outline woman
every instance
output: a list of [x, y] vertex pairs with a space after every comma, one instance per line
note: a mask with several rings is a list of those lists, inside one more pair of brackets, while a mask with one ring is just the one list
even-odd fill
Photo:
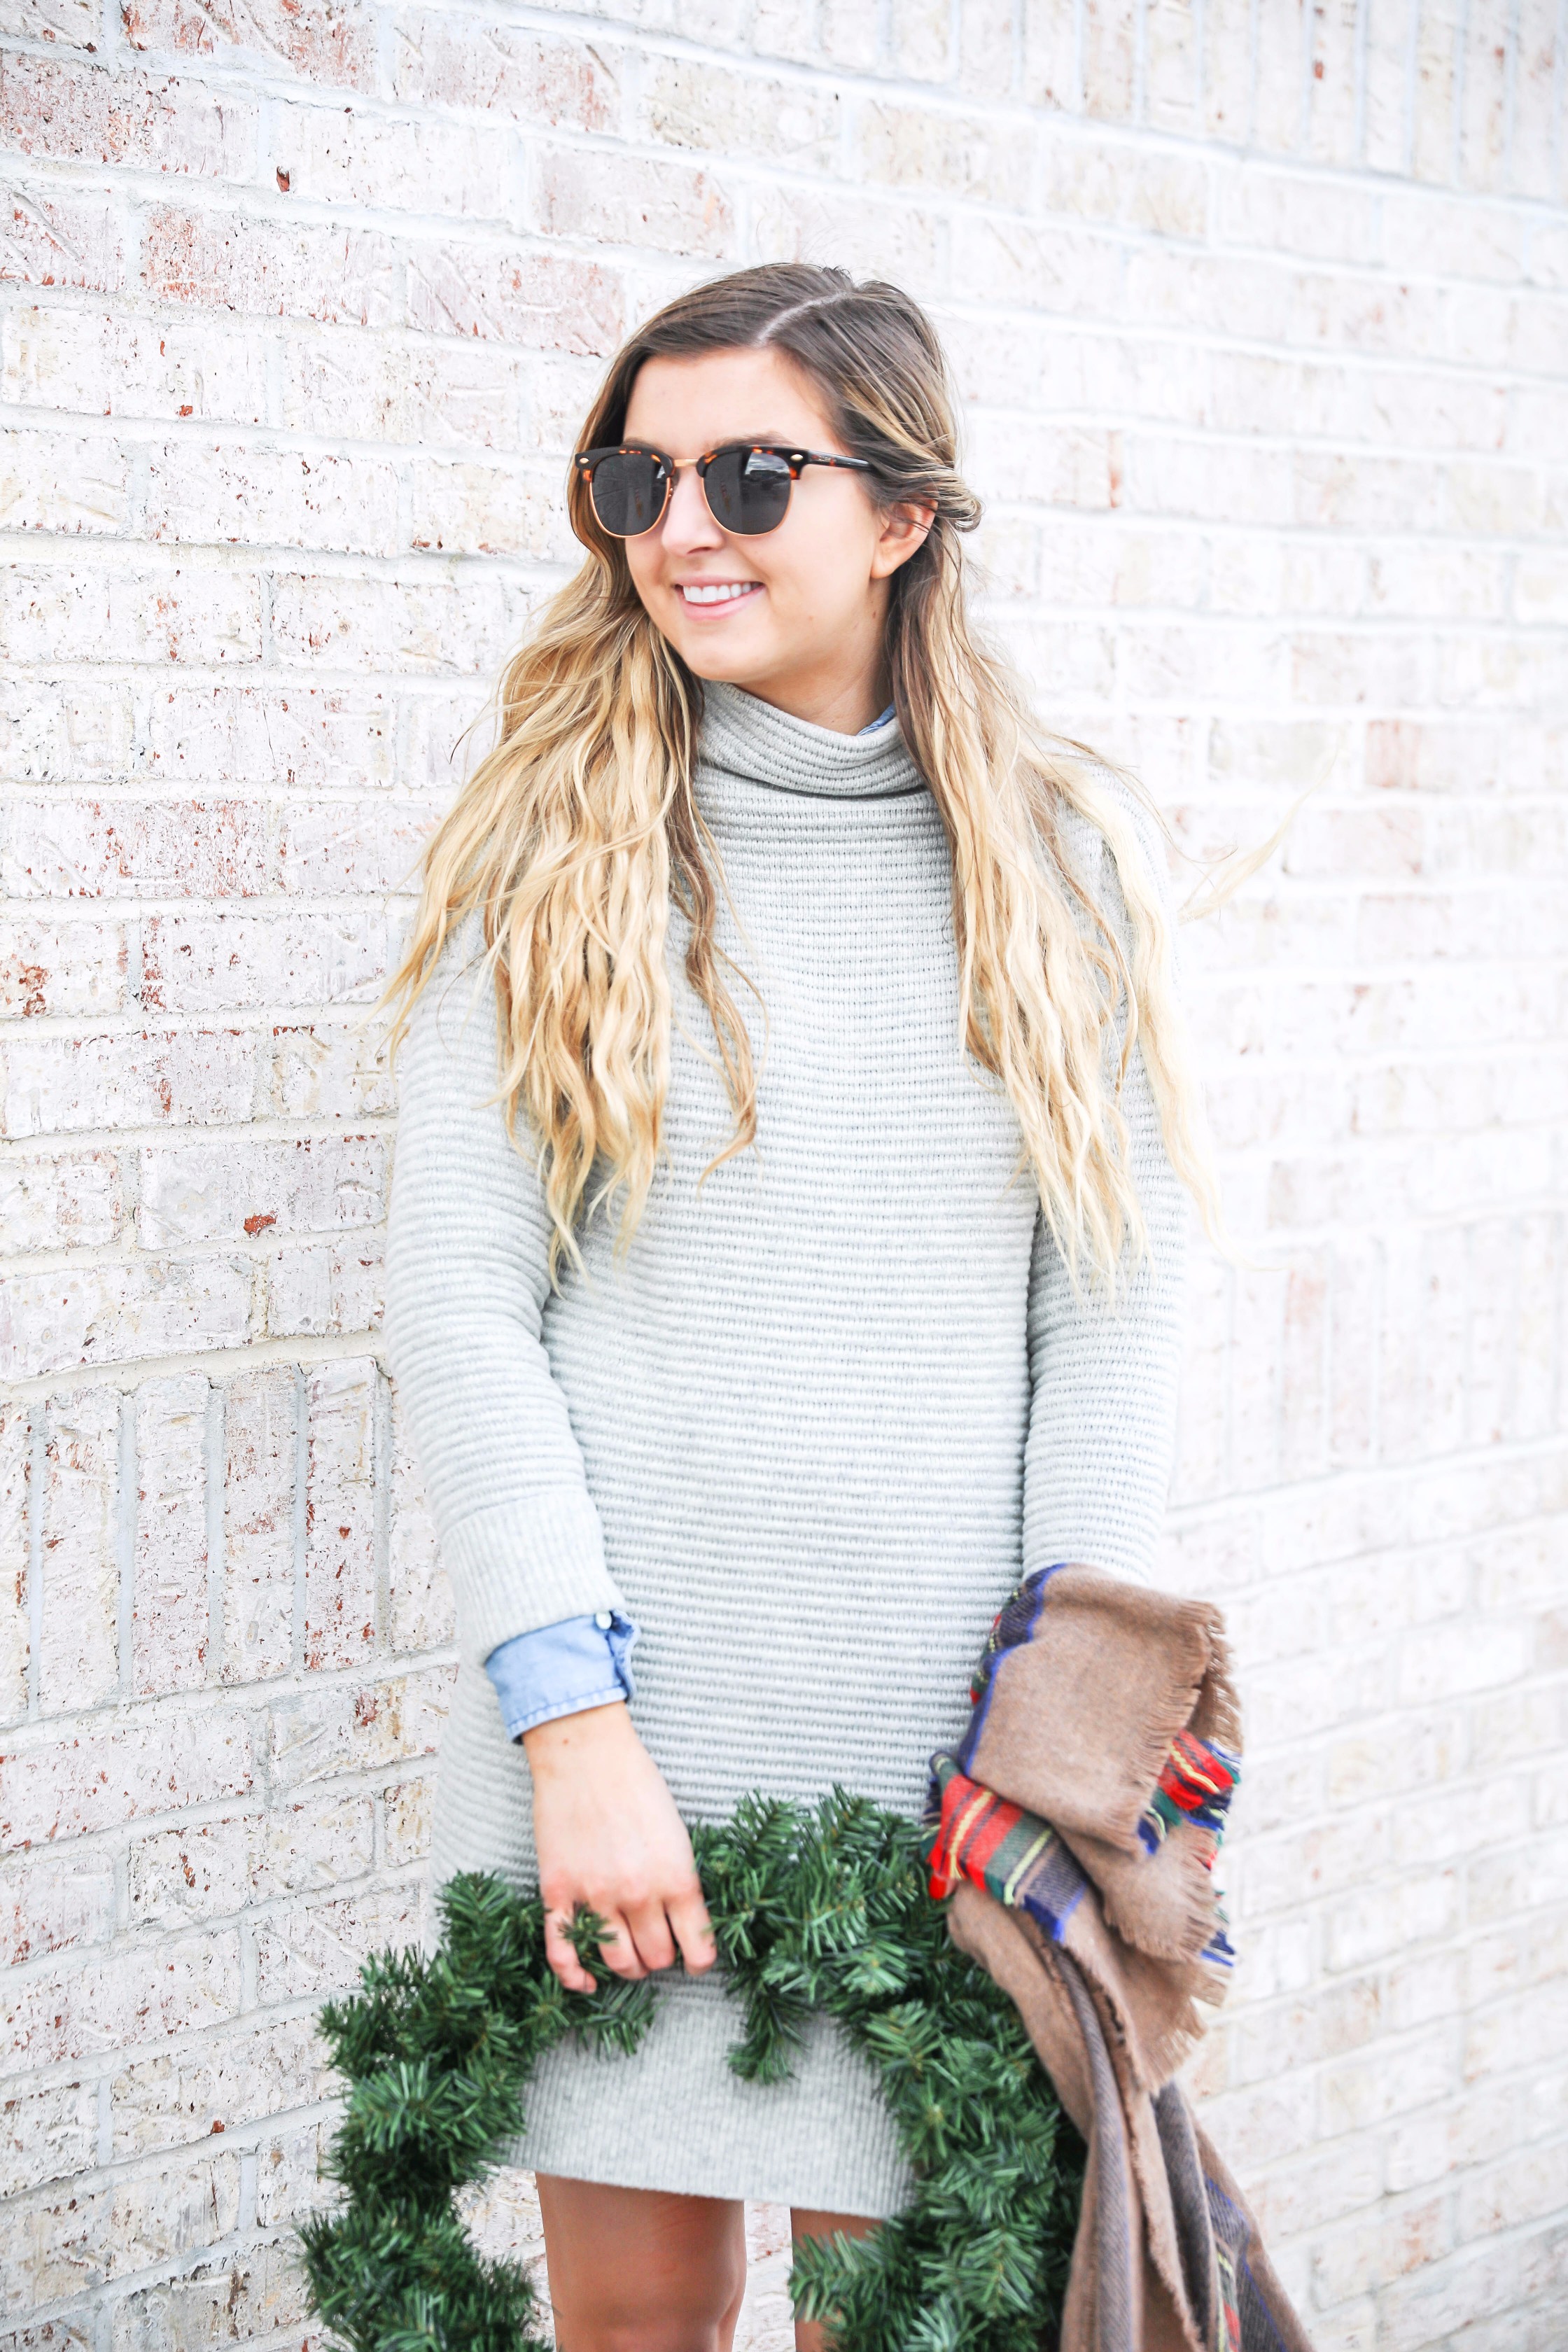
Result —
[[435, 837], [401, 988], [406, 1030], [388, 1263], [388, 1345], [456, 1594], [460, 1666], [441, 1759], [432, 1875], [489, 1868], [542, 1887], [552, 1964], [568, 1987], [590, 1982], [561, 1927], [581, 1903], [608, 1920], [604, 1961], [627, 1977], [669, 1969], [653, 2030], [631, 2060], [561, 2048], [536, 2073], [519, 2161], [539, 2171], [552, 2294], [565, 2352], [728, 2347], [744, 2286], [743, 2199], [788, 2202], [798, 2232], [868, 2229], [904, 2202], [910, 2182], [870, 2071], [820, 2022], [785, 2087], [742, 2084], [725, 2064], [739, 2017], [721, 1988], [684, 1821], [723, 1818], [747, 1790], [815, 1800], [836, 1783], [907, 1814], [919, 1811], [929, 1753], [961, 1731], [971, 1662], [1018, 1576], [1057, 1559], [1143, 1574], [1168, 1483], [1179, 1347], [1183, 1174], [1200, 1182], [1178, 1053], [1163, 861], [1105, 771], [1042, 744], [1009, 677], [969, 632], [961, 540], [979, 511], [956, 471], [952, 403], [935, 333], [907, 296], [836, 270], [793, 265], [745, 271], [679, 298], [627, 342], [584, 425], [569, 494], [587, 560], [505, 674], [501, 733]]

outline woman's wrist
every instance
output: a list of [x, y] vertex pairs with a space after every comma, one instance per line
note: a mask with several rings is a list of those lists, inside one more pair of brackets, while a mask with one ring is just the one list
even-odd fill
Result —
[[555, 1777], [579, 1769], [586, 1761], [623, 1749], [627, 1738], [637, 1739], [625, 1698], [617, 1698], [540, 1723], [519, 1735], [534, 1779]]

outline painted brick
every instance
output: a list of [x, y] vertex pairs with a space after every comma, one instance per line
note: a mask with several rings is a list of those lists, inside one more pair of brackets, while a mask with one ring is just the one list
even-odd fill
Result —
[[274, 1338], [358, 1333], [380, 1328], [383, 1311], [384, 1267], [381, 1238], [376, 1234], [363, 1242], [280, 1248], [268, 1261], [266, 1313], [267, 1332]]
[[271, 1034], [264, 1095], [269, 1112], [285, 1118], [333, 1118], [362, 1120], [392, 1111], [395, 1106], [384, 1047], [384, 1035], [374, 1028], [321, 1020], [305, 1026], [276, 1025]]
[[418, 550], [473, 554], [511, 555], [541, 562], [568, 562], [574, 550], [563, 495], [552, 468], [548, 476], [522, 476], [509, 468], [419, 458], [409, 473], [413, 518], [406, 543]]
[[[271, 625], [274, 641], [295, 663], [338, 667], [360, 659], [374, 643], [378, 667], [392, 648], [392, 667], [424, 672], [428, 668], [470, 673], [504, 649], [522, 614], [521, 592], [483, 584], [474, 589], [421, 582], [405, 583], [377, 577], [349, 581], [337, 574], [285, 573], [275, 578]], [[465, 633], [458, 643], [449, 642], [446, 632], [459, 628]], [[295, 876], [284, 871], [284, 887], [294, 887]]]
[[398, 549], [396, 477], [390, 464], [374, 458], [292, 452], [246, 454], [227, 445], [196, 445], [184, 439], [146, 452], [145, 520], [149, 539], [183, 544], [284, 545], [301, 550], [388, 555]]
[[943, 189], [957, 194], [1015, 205], [1026, 198], [1031, 174], [1032, 143], [1025, 127], [1001, 129], [984, 116], [964, 117], [912, 109], [874, 105], [862, 110], [857, 125], [860, 169], [873, 184], [914, 189]]
[[221, 1675], [226, 1684], [250, 1684], [286, 1672], [291, 1661], [296, 1544], [295, 1502], [300, 1420], [299, 1377], [290, 1367], [241, 1373], [223, 1391], [225, 1453]]
[[1453, 2249], [1453, 2226], [1447, 2199], [1410, 2200], [1380, 2213], [1377, 2219], [1335, 2233], [1328, 2239], [1313, 2263], [1314, 2299], [1328, 2307], [1405, 2276], [1441, 2258]]
[[313, 105], [278, 110], [271, 141], [279, 183], [290, 195], [336, 205], [505, 220], [515, 150], [507, 129], [481, 121], [454, 122], [447, 119], [400, 120], [348, 108], [328, 110]]
[[310, 2014], [272, 2015], [221, 2032], [178, 2051], [137, 2057], [113, 2075], [110, 2084], [112, 2152], [116, 2159], [193, 2145], [327, 2095], [333, 2084]]
[[928, 204], [920, 207], [814, 188], [809, 192], [775, 183], [758, 194], [752, 214], [752, 238], [758, 260], [819, 259], [832, 253], [839, 265], [856, 272], [883, 271], [919, 295], [945, 290], [946, 223]]
[[127, 1861], [131, 1914], [135, 1924], [169, 1927], [227, 1916], [274, 1895], [330, 1885], [363, 1875], [374, 1860], [373, 1806], [369, 1795], [311, 1797], [271, 1813], [250, 1813], [211, 1819], [132, 1841]]
[[347, 1771], [376, 1768], [436, 1753], [446, 1712], [449, 1670], [438, 1668], [362, 1685], [357, 1690], [337, 1684], [279, 1697], [270, 1707], [269, 1753], [274, 1786], [289, 1790]]
[[186, 2352], [228, 2341], [264, 2342], [287, 2328], [289, 2349], [312, 2342], [312, 2332], [305, 2281], [293, 2247], [285, 2241], [259, 2242], [163, 2283], [133, 2292], [112, 2305], [110, 2345], [113, 2352]]
[[119, 1622], [121, 1532], [127, 1502], [121, 1487], [121, 1399], [117, 1391], [99, 1387], [58, 1402], [48, 1419], [46, 1440], [40, 1564], [44, 1603], [38, 1667], [38, 1703], [46, 1714], [73, 1709], [110, 1696], [118, 1686], [121, 1670]]
[[1562, 35], [1559, 21], [1552, 17], [1548, 0], [1525, 0], [1516, 22], [1514, 49], [1513, 134], [1510, 162], [1512, 184], [1526, 194], [1552, 194], [1552, 132]]
[[295, 803], [285, 814], [277, 852], [284, 886], [302, 897], [389, 891], [397, 888], [409, 877], [442, 810], [429, 803], [398, 802], [368, 809], [350, 803]]
[[[281, 354], [281, 421], [288, 429], [396, 445], [455, 445], [484, 449], [514, 449], [523, 444], [531, 384], [526, 357], [492, 345], [433, 344], [424, 336], [341, 333], [327, 346], [308, 330], [289, 336]], [[279, 709], [285, 724], [299, 702], [292, 695]]]
[[378, 1376], [374, 1365], [363, 1360], [322, 1366], [308, 1381], [308, 1473], [304, 1583], [304, 1659], [309, 1667], [348, 1665], [367, 1654], [375, 1635], [375, 1420]]
[[242, 23], [221, 20], [213, 24], [181, 8], [178, 0], [137, 0], [125, 16], [125, 36], [134, 49], [225, 55], [247, 52], [273, 65], [282, 65], [303, 79], [338, 87], [370, 87], [374, 70], [374, 31], [370, 11], [351, 2], [322, 21], [302, 22], [288, 6], [264, 5], [248, 13]]
[[254, 1040], [240, 1030], [119, 1031], [91, 1037], [11, 1035], [0, 1048], [0, 1084], [4, 1084], [0, 1126], [10, 1136], [24, 1137], [127, 1126], [201, 1125], [247, 1118], [254, 1088]]
[[452, 1638], [454, 1624], [451, 1594], [438, 1552], [434, 1526], [405, 1433], [395, 1413], [395, 1451], [391, 1472], [389, 1567], [391, 1613], [390, 1638], [394, 1651], [419, 1651], [440, 1646]]
[[257, 2221], [264, 2228], [296, 2222], [333, 2200], [333, 2191], [321, 2172], [327, 2151], [327, 2133], [323, 2126], [317, 2125], [288, 2131], [265, 2140], [258, 2151], [257, 2171]]
[[614, 131], [619, 118], [621, 95], [620, 60], [616, 49], [602, 43], [551, 38], [498, 22], [484, 24], [482, 38], [476, 37], [473, 23], [456, 24], [436, 9], [400, 10], [395, 28], [394, 86], [397, 98], [473, 110], [489, 120], [595, 132]]
[[137, 1392], [135, 1428], [137, 1486], [132, 1589], [132, 1688], [138, 1696], [200, 1686], [208, 1678], [210, 1626], [205, 1518], [207, 1433], [213, 1395], [207, 1381], [197, 1374], [146, 1382]]
[[427, 333], [475, 336], [529, 348], [606, 355], [619, 340], [624, 317], [621, 289], [615, 275], [601, 266], [552, 254], [496, 255], [486, 246], [444, 245], [429, 240], [412, 246], [408, 257], [407, 325]]
[[434, 1790], [433, 1776], [392, 1784], [384, 1793], [386, 1858], [390, 1867], [399, 1867], [426, 1859], [429, 1851]]
[[110, 83], [100, 72], [38, 56], [18, 56], [0, 64], [0, 112], [7, 123], [10, 144], [29, 156], [64, 163], [136, 166], [163, 173], [250, 179], [256, 168], [258, 109], [237, 100], [215, 106], [200, 85], [129, 73]]
[[237, 2223], [239, 2200], [238, 2155], [224, 2154], [155, 2172], [135, 2174], [79, 2194], [65, 2187], [42, 2192], [16, 2208], [15, 2232], [0, 2255], [0, 2276], [8, 2307], [25, 2309], [63, 2300], [74, 2291], [137, 2273], [227, 2233]]
[[31, 1581], [35, 1572], [31, 1558], [33, 1419], [26, 1404], [19, 1401], [0, 1406], [0, 1721], [9, 1722], [25, 1717], [28, 1705]]
[[63, 563], [44, 570], [16, 565], [5, 576], [0, 594], [0, 642], [13, 663], [95, 661], [106, 645], [115, 645], [121, 659], [176, 664], [257, 662], [261, 654], [261, 597], [258, 579], [241, 571], [191, 572], [174, 565], [87, 571]]
[[256, 316], [285, 316], [376, 327], [412, 323], [405, 311], [406, 264], [393, 239], [379, 230], [359, 230], [317, 222], [296, 226], [281, 218], [257, 218], [243, 213], [193, 212], [167, 204], [149, 209], [143, 225], [142, 282], [146, 296], [155, 301], [245, 312]]
[[385, 971], [388, 953], [385, 920], [378, 908], [297, 914], [175, 913], [151, 917], [142, 927], [141, 1003], [149, 1011], [208, 1013], [333, 1003], [365, 996]]
[[91, 1264], [68, 1274], [14, 1276], [0, 1283], [11, 1344], [0, 1347], [0, 1377], [31, 1379], [47, 1373], [235, 1346], [249, 1337], [254, 1324], [252, 1269], [246, 1260], [208, 1257], [195, 1260]]
[[8, 529], [42, 534], [58, 533], [77, 538], [123, 534], [129, 520], [129, 470], [125, 455], [110, 438], [68, 439], [58, 433], [0, 431], [0, 514]]
[[845, 105], [837, 89], [723, 70], [711, 62], [678, 56], [649, 58], [641, 98], [641, 115], [650, 137], [667, 145], [748, 157], [767, 156], [796, 169], [830, 174], [836, 172]]
[[390, 1947], [396, 1948], [418, 1938], [418, 1887], [411, 1885], [324, 1903], [297, 1905], [268, 1912], [256, 1929], [258, 1983], [263, 2001], [341, 1990], [356, 1983], [360, 1962], [371, 1952]]
[[0, 2196], [10, 2197], [45, 2183], [68, 2178], [95, 2163], [98, 2145], [98, 2093], [96, 2084], [75, 2080], [57, 2083], [5, 2099], [0, 2105]]
[[10, 280], [44, 286], [63, 285], [102, 293], [120, 290], [124, 282], [125, 261], [121, 215], [112, 199], [99, 192], [61, 189], [51, 192], [17, 184], [7, 195], [5, 274]]
[[100, 1724], [88, 1738], [73, 1734], [46, 1742], [12, 1743], [11, 1751], [0, 1757], [0, 1839], [6, 1847], [27, 1847], [249, 1791], [252, 1782], [251, 1732], [242, 1715], [177, 1713], [106, 1730]]
[[722, 184], [706, 173], [674, 164], [622, 161], [571, 151], [541, 156], [535, 182], [534, 203], [539, 225], [546, 233], [619, 245], [651, 246], [662, 250], [720, 258], [733, 252], [734, 223], [731, 203]]
[[26, 898], [249, 897], [263, 887], [265, 848], [264, 813], [257, 803], [192, 803], [173, 801], [118, 800], [79, 803], [51, 797], [18, 798], [10, 808], [4, 878], [8, 894]]
[[286, 692], [264, 689], [259, 684], [187, 686], [176, 681], [154, 698], [149, 713], [147, 763], [150, 773], [164, 782], [177, 778], [187, 783], [219, 777], [242, 785], [288, 787], [331, 783], [361, 791], [391, 782], [393, 754], [386, 694], [374, 684], [358, 690], [301, 683]]
[[101, 1943], [109, 1938], [116, 1922], [116, 1892], [113, 1856], [103, 1850], [67, 1846], [63, 1852], [15, 1858], [0, 1869], [0, 1955], [9, 1966], [78, 1944]]
[[[81, 678], [56, 681], [34, 678], [14, 680], [9, 707], [10, 730], [8, 766], [16, 779], [36, 783], [49, 782], [83, 783], [111, 782], [123, 775], [133, 755], [134, 713], [130, 687], [123, 682], [92, 683]], [[44, 584], [32, 575], [36, 591]]]
[[267, 415], [265, 354], [252, 335], [237, 333], [216, 320], [153, 321], [99, 308], [63, 311], [40, 306], [12, 310], [0, 327], [0, 375], [8, 399], [25, 405], [107, 416], [190, 417], [258, 425]]
[[11, 2067], [53, 2065], [222, 2023], [237, 2012], [240, 1995], [239, 1938], [233, 1931], [172, 1941], [137, 1951], [129, 1958], [104, 1958], [77, 1968], [34, 1973], [23, 1980], [8, 2011], [3, 2046]]
[[0, 923], [0, 1018], [90, 1016], [121, 1011], [125, 1007], [128, 972], [126, 937], [122, 926], [26, 916], [19, 921]]
[[277, 1141], [258, 1146], [244, 1167], [237, 1165], [231, 1150], [219, 1141], [143, 1147], [140, 1154], [138, 1235], [145, 1248], [163, 1249], [198, 1241], [238, 1242], [367, 1224], [382, 1213], [384, 1154], [380, 1138], [333, 1135]]

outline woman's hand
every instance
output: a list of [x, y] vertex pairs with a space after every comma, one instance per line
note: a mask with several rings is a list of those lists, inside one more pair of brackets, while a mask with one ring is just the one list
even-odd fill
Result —
[[666, 1782], [642, 1743], [624, 1701], [615, 1701], [541, 1724], [522, 1735], [533, 1781], [533, 1813], [549, 1964], [567, 1990], [591, 1992], [595, 1982], [562, 1930], [580, 1903], [601, 1914], [612, 1931], [599, 1945], [606, 1967], [629, 1979], [672, 1965], [679, 1947], [687, 1969], [699, 1974], [712, 1966], [717, 1953], [689, 1841]]

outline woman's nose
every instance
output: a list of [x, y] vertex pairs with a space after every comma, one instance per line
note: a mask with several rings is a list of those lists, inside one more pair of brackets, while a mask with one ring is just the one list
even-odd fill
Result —
[[679, 468], [661, 527], [665, 544], [672, 552], [684, 553], [721, 545], [724, 534], [713, 516], [694, 465]]

